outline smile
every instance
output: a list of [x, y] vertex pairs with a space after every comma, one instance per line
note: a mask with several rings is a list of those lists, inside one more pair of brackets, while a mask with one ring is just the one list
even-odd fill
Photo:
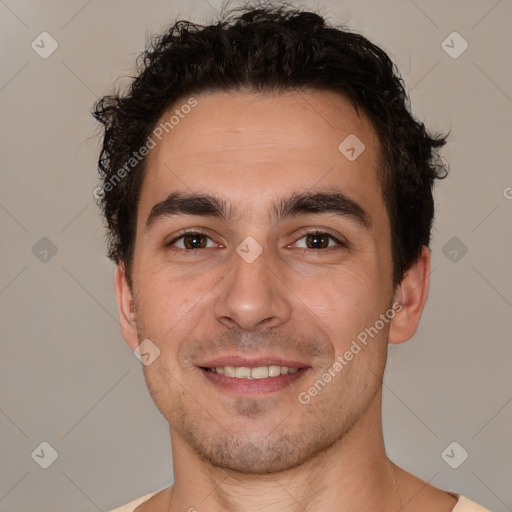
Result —
[[306, 374], [310, 367], [295, 368], [283, 366], [271, 365], [272, 366], [244, 367], [238, 367], [230, 366], [210, 368], [206, 367], [198, 367], [202, 375], [219, 390], [231, 393], [240, 396], [258, 396], [283, 390], [292, 385]]
[[252, 368], [241, 366], [240, 367], [228, 366], [212, 368], [207, 368], [209, 371], [220, 374], [239, 379], [258, 379], [273, 378], [282, 375], [293, 374], [299, 371], [299, 369], [285, 366], [274, 365], [270, 366], [260, 366]]

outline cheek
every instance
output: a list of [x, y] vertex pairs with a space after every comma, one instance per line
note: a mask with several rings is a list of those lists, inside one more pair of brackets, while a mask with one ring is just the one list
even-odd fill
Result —
[[300, 295], [310, 312], [327, 331], [338, 350], [350, 343], [355, 336], [366, 327], [373, 324], [387, 306], [385, 302], [378, 276], [373, 268], [369, 265], [358, 267], [348, 265], [335, 271], [316, 282], [309, 280], [305, 281], [297, 295]]
[[[215, 285], [221, 278], [214, 273], [181, 272], [162, 267], [153, 266], [152, 271], [139, 274], [139, 284], [137, 296], [138, 302], [137, 307], [141, 313], [139, 318], [145, 334], [164, 350], [178, 350], [179, 340], [185, 338], [207, 317], [205, 310], [208, 304], [208, 294], [215, 290]], [[176, 339], [176, 343], [171, 342]]]
[[141, 272], [140, 279], [139, 295], [142, 300], [147, 314], [154, 314], [161, 318], [161, 313], [165, 312], [179, 315], [181, 309], [190, 308], [190, 303], [193, 299], [194, 290], [194, 286], [187, 286], [187, 280], [183, 278], [182, 274], [178, 272], [172, 272], [164, 267], [153, 264], [148, 266], [152, 270]]

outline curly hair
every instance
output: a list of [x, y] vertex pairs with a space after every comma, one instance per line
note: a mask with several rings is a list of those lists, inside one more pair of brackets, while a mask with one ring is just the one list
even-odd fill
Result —
[[[359, 114], [359, 108], [368, 117], [380, 141], [379, 179], [390, 223], [393, 264], [393, 285], [397, 285], [420, 255], [423, 245], [429, 247], [434, 214], [433, 181], [447, 176], [448, 168], [438, 151], [446, 142], [446, 135], [433, 136], [426, 131], [424, 124], [414, 119], [410, 109], [410, 102], [398, 70], [385, 52], [366, 38], [343, 27], [330, 26], [321, 15], [281, 4], [277, 7], [261, 3], [257, 5], [241, 7], [224, 12], [216, 22], [206, 26], [179, 19], [164, 33], [152, 38], [138, 60], [137, 75], [124, 93], [117, 91], [100, 99], [94, 106], [93, 115], [103, 126], [103, 142], [98, 162], [100, 178], [103, 184], [97, 197], [106, 223], [108, 243], [108, 256], [117, 263], [124, 262], [130, 287], [138, 201], [144, 173], [146, 157], [133, 159], [164, 114], [180, 100], [203, 92], [245, 90], [260, 92], [275, 92], [297, 90], [326, 90], [338, 92], [349, 100]], [[132, 171], [121, 173], [129, 160], [134, 162]]]

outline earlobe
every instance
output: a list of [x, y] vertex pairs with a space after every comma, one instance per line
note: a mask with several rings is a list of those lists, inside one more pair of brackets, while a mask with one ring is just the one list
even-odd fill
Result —
[[391, 344], [398, 344], [409, 340], [415, 333], [419, 324], [428, 296], [430, 277], [431, 254], [429, 249], [424, 245], [422, 251], [418, 259], [407, 272], [402, 281], [395, 291], [394, 302], [401, 304], [401, 309], [397, 310], [395, 317], [391, 320], [388, 342]]
[[136, 317], [133, 296], [126, 277], [124, 262], [119, 262], [115, 272], [114, 285], [117, 301], [119, 318], [122, 335], [129, 347], [133, 350], [139, 345], [138, 340], [136, 322]]

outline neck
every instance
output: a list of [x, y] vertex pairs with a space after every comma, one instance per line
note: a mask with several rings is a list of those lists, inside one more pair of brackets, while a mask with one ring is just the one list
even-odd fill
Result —
[[354, 512], [364, 510], [396, 511], [403, 507], [396, 476], [396, 467], [386, 456], [383, 439], [381, 420], [381, 392], [377, 392], [364, 416], [341, 438], [330, 447], [304, 463], [287, 471], [265, 475], [248, 475], [226, 469], [215, 467], [201, 460], [175, 431], [171, 428], [171, 438], [175, 481], [168, 510], [207, 510], [213, 512], [245, 511], [257, 510], [263, 512], [279, 510], [290, 512], [319, 511]]

